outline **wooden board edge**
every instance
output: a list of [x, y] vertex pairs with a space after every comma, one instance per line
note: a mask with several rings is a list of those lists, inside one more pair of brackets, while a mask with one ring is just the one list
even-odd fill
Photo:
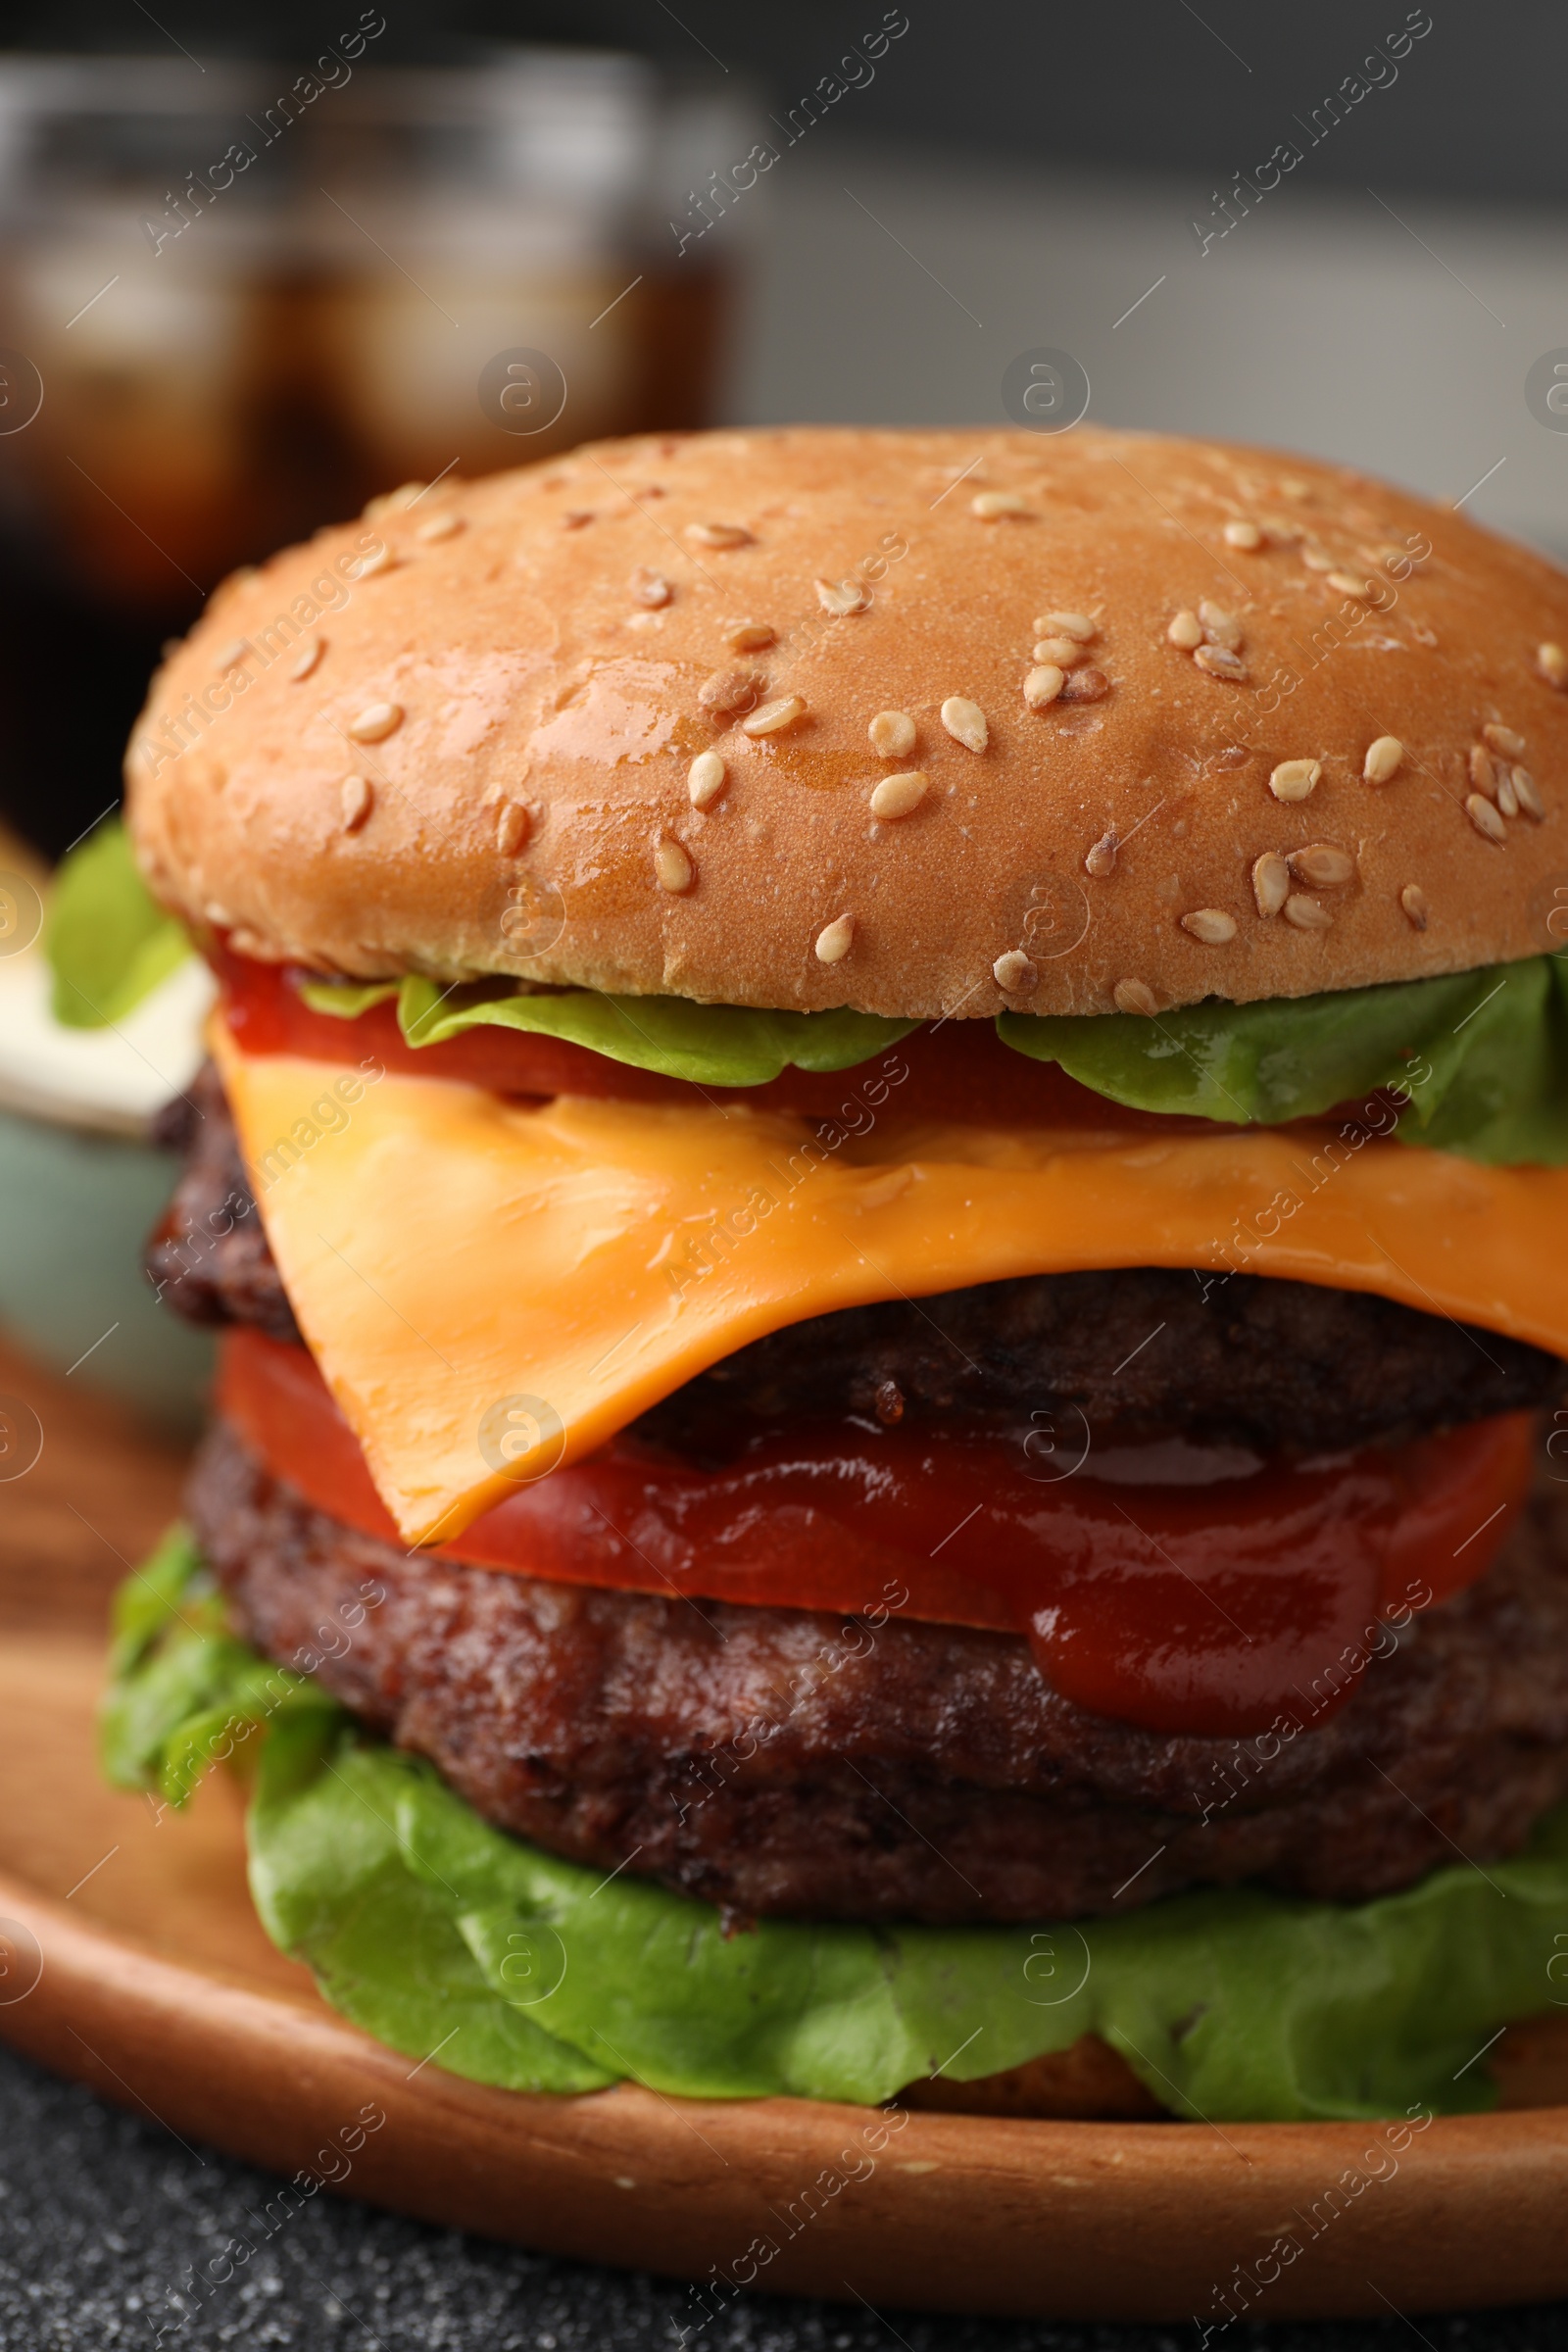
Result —
[[[1048, 2123], [871, 2110], [784, 2099], [730, 2103], [674, 2100], [629, 2085], [573, 2099], [505, 2092], [406, 2061], [327, 2011], [181, 1964], [81, 1922], [17, 1881], [0, 1877], [0, 1916], [33, 1938], [42, 1968], [29, 1991], [0, 2004], [0, 2038], [174, 2132], [294, 2178], [266, 2207], [286, 2214], [320, 2188], [545, 2251], [690, 2279], [693, 2328], [751, 2289], [808, 2294], [883, 2306], [1014, 2316], [1118, 2320], [1336, 2317], [1545, 2300], [1568, 2292], [1568, 2108], [1437, 2120], [1396, 2150], [1384, 2126]], [[1268, 2253], [1296, 2214], [1299, 2252], [1286, 2263]]]

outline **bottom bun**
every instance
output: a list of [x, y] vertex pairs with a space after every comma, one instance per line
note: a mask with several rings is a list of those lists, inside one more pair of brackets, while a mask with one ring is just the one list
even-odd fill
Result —
[[1169, 2113], [1143, 2084], [1115, 2050], [1098, 2035], [1088, 2034], [1064, 2051], [1044, 2055], [1018, 2067], [963, 2082], [935, 2078], [912, 2082], [899, 2096], [898, 2104], [914, 2109], [982, 2116], [1091, 2121], [1169, 2120]]

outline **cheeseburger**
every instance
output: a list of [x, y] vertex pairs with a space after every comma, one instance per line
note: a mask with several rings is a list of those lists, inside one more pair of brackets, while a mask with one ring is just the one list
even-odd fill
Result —
[[1568, 1350], [1567, 581], [1543, 560], [1360, 474], [1266, 452], [1084, 429], [1068, 434], [770, 430], [617, 441], [485, 480], [411, 487], [227, 584], [156, 680], [128, 753], [128, 826], [141, 872], [219, 974], [208, 1071], [165, 1120], [187, 1162], [148, 1264], [169, 1306], [223, 1330], [216, 1408], [179, 1529], [126, 1593], [107, 1731], [111, 1770], [180, 1799], [219, 1755], [250, 1775], [251, 1884], [266, 1926], [349, 2015], [397, 2047], [488, 2082], [565, 2092], [634, 2077], [663, 2091], [916, 2100], [1020, 2113], [1360, 2116], [1480, 2105], [1495, 2094], [1488, 2037], [1550, 2002], [1568, 1907], [1568, 1510], [1552, 1435]]

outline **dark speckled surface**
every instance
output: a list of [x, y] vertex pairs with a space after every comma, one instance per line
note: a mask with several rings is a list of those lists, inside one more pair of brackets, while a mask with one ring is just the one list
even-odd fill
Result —
[[[0, 2352], [99, 2352], [99, 2347], [298, 2347], [311, 2352], [1197, 2352], [1198, 2330], [974, 2321], [743, 2297], [707, 2332], [681, 2337], [684, 2290], [677, 2284], [530, 2255], [323, 2197], [302, 2210], [224, 2283], [179, 2297], [195, 2270], [260, 2230], [254, 2219], [276, 2185], [262, 2172], [207, 2150], [190, 2150], [158, 2129], [0, 2050]], [[1555, 2352], [1568, 2345], [1568, 2305], [1507, 2313], [1269, 2328], [1240, 2325], [1210, 2342], [1233, 2352], [1397, 2352], [1421, 2341], [1433, 2352]]]

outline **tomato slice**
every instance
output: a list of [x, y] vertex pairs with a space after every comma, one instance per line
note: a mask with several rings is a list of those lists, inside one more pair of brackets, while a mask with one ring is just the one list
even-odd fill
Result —
[[563, 1093], [649, 1102], [735, 1102], [853, 1124], [867, 1114], [860, 1093], [868, 1081], [881, 1083], [871, 1102], [887, 1102], [887, 1084], [896, 1085], [899, 1109], [912, 1115], [995, 1125], [1077, 1126], [1104, 1131], [1143, 1130], [1160, 1136], [1205, 1130], [1208, 1123], [1124, 1108], [1081, 1086], [1053, 1064], [1037, 1062], [1002, 1044], [989, 1020], [952, 1020], [922, 1029], [859, 1065], [827, 1075], [790, 1068], [769, 1084], [746, 1089], [704, 1088], [619, 1062], [569, 1042], [494, 1027], [475, 1027], [440, 1044], [414, 1049], [403, 1039], [391, 999], [351, 1020], [313, 1011], [298, 993], [304, 974], [219, 949], [212, 955], [221, 985], [224, 1015], [237, 1043], [250, 1054], [294, 1054], [335, 1062], [358, 1062], [369, 1054], [389, 1070], [461, 1080], [506, 1095], [550, 1096]]
[[[880, 1428], [852, 1421], [760, 1432], [716, 1468], [662, 1452], [627, 1431], [595, 1456], [525, 1485], [438, 1555], [550, 1581], [868, 1616], [891, 1614], [1025, 1635], [1049, 1683], [1087, 1709], [1164, 1734], [1239, 1735], [1330, 1715], [1348, 1696], [1395, 1623], [1483, 1575], [1518, 1515], [1531, 1480], [1535, 1417], [1513, 1413], [1419, 1442], [1302, 1465], [1180, 1445], [1104, 1450], [1055, 1478], [1056, 1457], [1031, 1458], [1027, 1443], [954, 1429]], [[332, 1517], [397, 1542], [356, 1441], [306, 1350], [241, 1328], [224, 1337], [220, 1407], [272, 1471]]]

